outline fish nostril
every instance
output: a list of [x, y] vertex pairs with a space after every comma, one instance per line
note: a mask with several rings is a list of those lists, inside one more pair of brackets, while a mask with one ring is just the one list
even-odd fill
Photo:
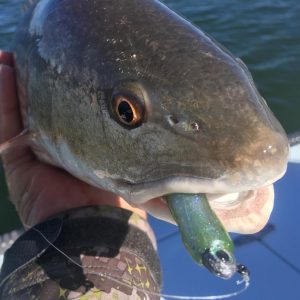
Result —
[[178, 118], [173, 115], [169, 115], [167, 118], [168, 121], [171, 126], [173, 126], [179, 123], [179, 122]]
[[192, 130], [197, 132], [198, 131], [200, 130], [200, 124], [197, 122], [192, 122], [190, 125], [190, 126]]
[[203, 125], [202, 121], [196, 120], [198, 121], [189, 121], [179, 120], [176, 116], [172, 115], [168, 115], [167, 118], [167, 120], [170, 126], [176, 126], [177, 129], [182, 131], [192, 133], [196, 133], [200, 132], [203, 127]]

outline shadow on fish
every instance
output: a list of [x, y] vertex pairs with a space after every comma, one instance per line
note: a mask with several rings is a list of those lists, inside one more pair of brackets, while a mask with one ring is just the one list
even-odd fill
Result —
[[[146, 205], [150, 199], [164, 196], [164, 207], [168, 203], [181, 232], [183, 241], [196, 261], [220, 277], [230, 278], [235, 271], [246, 274], [244, 266], [237, 267], [232, 252], [233, 247], [226, 231], [246, 232], [250, 225], [254, 233], [265, 225], [273, 206], [273, 192], [272, 183], [281, 177], [286, 170], [289, 147], [286, 134], [258, 92], [246, 66], [206, 34], [159, 2], [152, 0], [41, 0], [29, 9], [17, 30], [12, 47], [15, 55], [19, 94], [25, 128], [29, 128], [32, 138], [31, 147], [41, 160], [62, 168], [87, 183], [114, 192], [135, 205]], [[160, 216], [158, 211], [154, 211], [155, 216]], [[225, 222], [223, 227], [218, 217]]]

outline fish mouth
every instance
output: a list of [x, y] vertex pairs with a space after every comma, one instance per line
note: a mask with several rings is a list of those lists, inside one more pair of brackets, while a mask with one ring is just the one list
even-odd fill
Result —
[[[176, 224], [170, 213], [168, 206], [161, 196], [172, 193], [204, 193], [206, 194], [211, 207], [218, 217], [228, 232], [233, 232], [245, 234], [251, 234], [260, 231], [267, 223], [270, 217], [274, 204], [274, 192], [273, 183], [283, 176], [285, 172], [272, 179], [260, 186], [249, 188], [248, 186], [231, 188], [227, 186], [224, 182], [219, 182], [212, 180], [206, 182], [195, 178], [173, 178], [171, 183], [170, 179], [156, 186], [156, 190], [152, 187], [155, 197], [150, 197], [150, 194], [146, 195], [140, 189], [138, 193], [135, 189], [132, 194], [135, 204], [140, 199], [138, 206], [158, 218], [171, 223]], [[146, 200], [147, 197], [152, 200]], [[150, 191], [148, 189], [143, 191]]]
[[221, 221], [228, 232], [234, 232], [246, 234], [252, 234], [257, 232], [264, 228], [270, 217], [274, 204], [274, 191], [273, 184], [253, 190], [250, 190], [237, 193], [219, 194], [206, 194], [211, 207]]

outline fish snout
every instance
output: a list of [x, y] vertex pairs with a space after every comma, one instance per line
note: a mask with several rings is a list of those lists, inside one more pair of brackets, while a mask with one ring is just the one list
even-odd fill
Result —
[[234, 159], [237, 172], [239, 175], [244, 174], [243, 179], [250, 187], [257, 187], [270, 184], [274, 182], [283, 176], [286, 170], [289, 152], [289, 145], [287, 137], [282, 128], [278, 131], [268, 127], [261, 128], [257, 128], [257, 138], [252, 140], [250, 139], [248, 143], [241, 145], [241, 149], [235, 153]]

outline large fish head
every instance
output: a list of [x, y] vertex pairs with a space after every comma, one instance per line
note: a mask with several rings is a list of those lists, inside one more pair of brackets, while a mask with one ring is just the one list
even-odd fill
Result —
[[[28, 37], [30, 41], [26, 58], [30, 72], [25, 72], [29, 102], [29, 126], [40, 139], [39, 143], [55, 158], [58, 163], [74, 175], [95, 185], [115, 192], [134, 203], [141, 203], [155, 197], [171, 193], [238, 193], [259, 188], [272, 183], [283, 175], [286, 169], [289, 146], [286, 134], [255, 87], [251, 76], [245, 65], [203, 32], [157, 1], [148, 0], [112, 1], [70, 1], [43, 0], [33, 9], [32, 17], [28, 19]], [[16, 60], [22, 61], [22, 52], [18, 51]], [[23, 30], [19, 36], [21, 42], [26, 36]]]
[[[127, 199], [135, 201], [142, 201], [165, 194], [176, 192], [194, 193], [198, 192], [213, 193], [230, 193], [256, 189], [274, 182], [283, 175], [286, 169], [289, 146], [286, 134], [255, 87], [253, 80], [245, 64], [204, 33], [157, 2], [148, 1], [145, 9], [135, 12], [135, 16], [127, 15], [126, 19], [115, 32], [106, 35], [111, 45], [116, 45], [112, 58], [113, 66], [108, 81], [113, 84], [108, 88], [111, 92], [105, 101], [109, 112], [105, 124], [106, 137], [112, 153], [108, 155], [106, 169], [115, 182], [116, 190]], [[122, 20], [122, 13], [115, 18]]]

